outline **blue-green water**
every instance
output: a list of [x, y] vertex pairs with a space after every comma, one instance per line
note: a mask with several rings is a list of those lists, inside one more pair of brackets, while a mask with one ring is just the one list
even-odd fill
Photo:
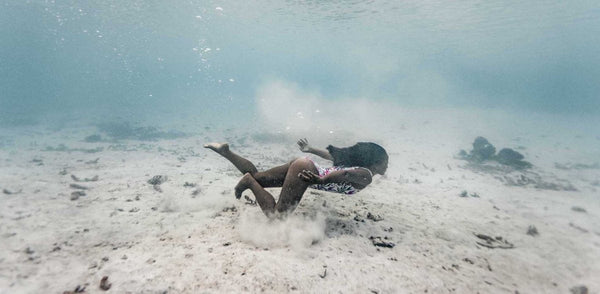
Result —
[[436, 107], [445, 106], [497, 108], [541, 112], [584, 113], [594, 115], [600, 114], [600, 1], [590, 1], [279, 1], [271, 0], [249, 1], [79, 1], [5, 0], [0, 7], [0, 114], [5, 124], [30, 117], [34, 120], [48, 116], [68, 116], [81, 111], [133, 117], [150, 112], [180, 113], [191, 112], [200, 115], [229, 114], [253, 116], [257, 89], [274, 81], [282, 81], [319, 94], [326, 99], [365, 98], [412, 106]]

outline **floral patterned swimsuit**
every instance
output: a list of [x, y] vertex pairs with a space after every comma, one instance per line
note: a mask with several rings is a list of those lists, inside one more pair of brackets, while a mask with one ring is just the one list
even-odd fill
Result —
[[[346, 183], [328, 183], [326, 184], [314, 184], [309, 187], [314, 189], [350, 195], [355, 194], [361, 190], [356, 188], [351, 185], [352, 184]], [[319, 177], [322, 178], [330, 173], [334, 171], [343, 170], [353, 170], [358, 168], [362, 168], [364, 167], [352, 167], [334, 166], [327, 168], [322, 167], [313, 161], [314, 164], [318, 171]], [[368, 171], [373, 176], [372, 172], [368, 169], [364, 168]]]

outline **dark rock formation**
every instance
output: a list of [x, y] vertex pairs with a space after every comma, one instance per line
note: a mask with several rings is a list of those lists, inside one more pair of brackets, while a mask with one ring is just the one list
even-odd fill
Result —
[[527, 161], [523, 161], [524, 157], [522, 154], [509, 148], [502, 148], [495, 157], [495, 160], [502, 164], [511, 166], [517, 169], [531, 168], [529, 167], [533, 166]]
[[521, 153], [509, 148], [503, 148], [496, 155], [496, 149], [485, 137], [478, 136], [472, 144], [473, 148], [468, 154], [465, 150], [461, 150], [458, 154], [459, 158], [463, 159], [475, 164], [481, 164], [487, 161], [495, 161], [509, 167], [516, 169], [524, 169], [532, 167], [531, 163], [524, 161], [524, 157]]
[[470, 159], [479, 162], [483, 162], [483, 161], [492, 159], [497, 149], [485, 138], [480, 136], [475, 139], [472, 145], [473, 145], [473, 149], [470, 153]]

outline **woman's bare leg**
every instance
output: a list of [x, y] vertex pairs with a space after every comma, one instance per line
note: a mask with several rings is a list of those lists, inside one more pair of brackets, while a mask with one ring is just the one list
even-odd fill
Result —
[[253, 176], [264, 188], [270, 187], [281, 187], [283, 184], [288, 171], [293, 160], [285, 164], [269, 169], [265, 171], [255, 173]]
[[244, 174], [249, 173], [253, 175], [258, 172], [257, 169], [252, 162], [230, 151], [228, 143], [210, 143], [203, 146], [216, 152], [230, 161], [238, 170]]
[[312, 161], [304, 158], [300, 158], [292, 162], [289, 167], [285, 177], [279, 199], [276, 203], [273, 196], [263, 188], [255, 178], [247, 172], [236, 187], [236, 191], [239, 189], [238, 186], [251, 189], [259, 205], [264, 213], [269, 217], [273, 217], [275, 212], [282, 213], [288, 213], [293, 211], [301, 200], [304, 193], [310, 184], [299, 178], [298, 175], [302, 170], [309, 170], [316, 173], [318, 172]]
[[[262, 187], [280, 187], [282, 186], [291, 162], [286, 164], [281, 165], [259, 173], [253, 163], [246, 159], [236, 154], [229, 149], [229, 145], [226, 143], [210, 143], [203, 146], [212, 150], [229, 160], [238, 170], [244, 174], [249, 173], [257, 180]], [[236, 190], [236, 197], [239, 197], [245, 188], [243, 186], [239, 186], [241, 191]]]
[[240, 198], [242, 192], [249, 188], [253, 193], [257, 202], [263, 211], [268, 217], [272, 217], [273, 210], [276, 204], [274, 197], [262, 187], [250, 173], [246, 173], [235, 187], [236, 192], [236, 198]]

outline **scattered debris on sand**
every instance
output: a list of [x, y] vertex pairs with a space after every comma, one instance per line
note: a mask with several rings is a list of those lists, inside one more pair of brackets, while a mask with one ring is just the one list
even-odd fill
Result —
[[188, 136], [187, 134], [176, 131], [162, 131], [155, 127], [150, 126], [148, 127], [137, 127], [132, 125], [128, 122], [111, 122], [97, 125], [98, 130], [109, 136], [113, 140], [129, 140], [150, 141], [154, 141], [164, 139], [175, 139]]
[[534, 236], [540, 235], [539, 234], [539, 233], [537, 229], [534, 225], [530, 225], [527, 230], [527, 235]]
[[163, 175], [156, 175], [147, 181], [147, 183], [151, 184], [155, 190], [162, 193], [163, 192], [161, 187], [159, 186], [163, 183], [167, 181], [167, 176]]
[[492, 175], [495, 178], [508, 186], [529, 187], [542, 190], [565, 191], [579, 191], [568, 180], [560, 179], [552, 175], [544, 176], [537, 172], [532, 170], [516, 170], [510, 167], [497, 163], [490, 162], [486, 163], [474, 163], [470, 162], [466, 165], [460, 167], [468, 169], [476, 173]]
[[555, 168], [565, 170], [573, 170], [594, 169], [600, 169], [600, 163], [595, 162], [597, 163], [590, 164], [574, 163], [568, 163], [562, 164], [558, 163], [554, 163]]
[[105, 149], [103, 147], [91, 148], [92, 149], [82, 148], [70, 148], [63, 144], [59, 144], [57, 147], [49, 146], [48, 146], [44, 149], [41, 151], [54, 152], [74, 152], [93, 153], [101, 152]]
[[64, 291], [63, 294], [68, 294], [81, 293], [85, 293], [86, 287], [86, 286], [77, 285], [75, 289], [72, 291]]
[[383, 219], [384, 218], [379, 215], [376, 215], [372, 214], [369, 212], [367, 212], [367, 219], [369, 219], [375, 222], [382, 221]]
[[473, 233], [481, 241], [476, 241], [476, 245], [477, 244], [481, 246], [493, 249], [497, 248], [504, 249], [510, 249], [514, 248], [514, 245], [506, 240], [502, 237], [501, 236], [497, 236], [494, 238], [484, 234]]
[[357, 227], [353, 222], [344, 217], [342, 218], [336, 217], [326, 218], [325, 234], [330, 238], [342, 235], [356, 235], [356, 231]]
[[68, 186], [70, 186], [70, 188], [82, 190], [87, 190], [90, 188], [79, 184], [72, 183]]
[[479, 194], [475, 192], [469, 194], [466, 190], [464, 190], [458, 195], [461, 197], [465, 197], [470, 196], [476, 198], [480, 198]]
[[146, 182], [152, 185], [160, 185], [165, 182], [167, 181], [168, 177], [164, 175], [156, 175]]
[[71, 177], [74, 181], [79, 182], [94, 182], [99, 180], [99, 176], [97, 175], [96, 175], [91, 178], [86, 178], [82, 179], [72, 174], [71, 173]]
[[507, 185], [510, 186], [532, 187], [537, 189], [559, 191], [579, 191], [571, 183], [565, 180], [560, 179], [556, 179], [552, 182], [548, 181], [544, 179], [538, 174], [534, 172], [528, 172], [526, 176], [524, 173], [512, 174], [505, 174], [501, 176], [495, 177]]
[[388, 237], [386, 236], [382, 238], [383, 237], [375, 236], [370, 236], [369, 238], [372, 242], [374, 246], [380, 247], [391, 248], [395, 247], [395, 243], [388, 241]]
[[84, 164], [97, 164], [100, 158], [96, 158], [96, 159], [84, 162], [86, 163]]
[[188, 182], [186, 181], [183, 186], [186, 187], [190, 188], [198, 186], [196, 185], [198, 184]]
[[357, 214], [356, 214], [353, 219], [354, 221], [358, 222], [362, 222], [364, 223], [365, 221], [363, 217], [361, 215]]

